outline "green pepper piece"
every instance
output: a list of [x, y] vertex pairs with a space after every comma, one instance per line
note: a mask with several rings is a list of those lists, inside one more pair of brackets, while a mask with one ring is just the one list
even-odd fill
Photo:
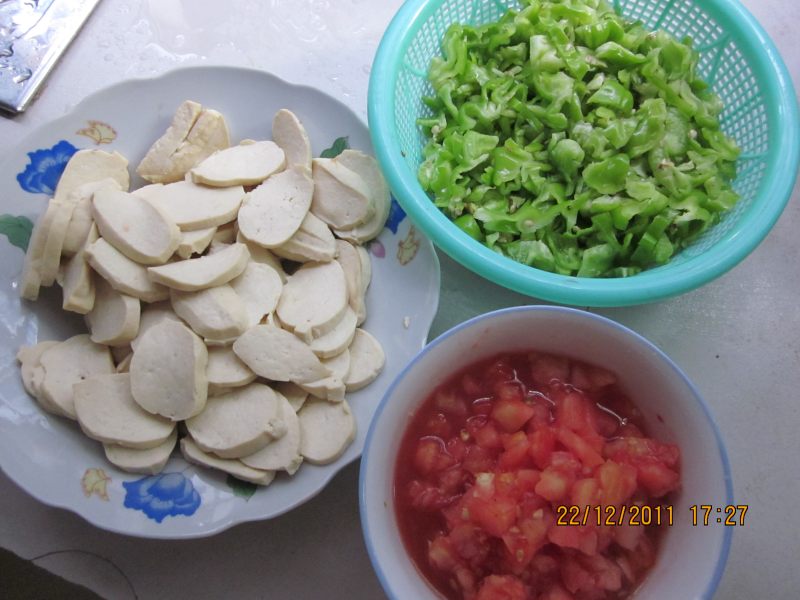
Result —
[[631, 92], [614, 79], [607, 78], [602, 85], [587, 101], [590, 104], [595, 104], [619, 110], [626, 115], [630, 114], [633, 107], [633, 96]]
[[561, 139], [555, 145], [550, 155], [553, 163], [565, 177], [568, 180], [575, 175], [581, 166], [585, 156], [585, 152], [575, 140], [569, 139]]
[[614, 247], [609, 244], [600, 244], [587, 248], [583, 253], [581, 259], [581, 263], [577, 273], [577, 277], [598, 277], [604, 274], [610, 269], [617, 253]]
[[466, 213], [456, 219], [454, 222], [461, 230], [474, 239], [478, 241], [484, 241], [484, 235], [477, 221], [473, 215]]
[[610, 64], [621, 67], [626, 67], [640, 64], [646, 61], [646, 56], [632, 52], [618, 43], [611, 41], [603, 44], [598, 47], [595, 52], [596, 57]]
[[583, 177], [586, 183], [591, 187], [602, 194], [614, 194], [624, 189], [630, 165], [630, 158], [625, 154], [619, 154], [598, 162], [594, 162], [588, 165], [583, 171]]

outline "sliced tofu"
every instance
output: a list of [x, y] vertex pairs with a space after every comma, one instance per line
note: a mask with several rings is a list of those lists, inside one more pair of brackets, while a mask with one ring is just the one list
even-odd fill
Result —
[[29, 395], [37, 399], [41, 394], [40, 388], [44, 378], [44, 370], [41, 364], [41, 356], [47, 350], [60, 343], [56, 341], [43, 341], [31, 346], [22, 346], [18, 351], [16, 357], [20, 364], [20, 370], [23, 386]]
[[361, 389], [370, 383], [379, 375], [385, 363], [385, 355], [379, 342], [370, 334], [362, 329], [357, 329], [353, 341], [349, 347], [350, 355], [350, 367], [344, 382], [349, 393]]
[[359, 244], [363, 244], [377, 237], [384, 227], [391, 209], [391, 200], [389, 187], [381, 172], [378, 164], [375, 158], [357, 150], [347, 149], [332, 160], [336, 163], [340, 164], [354, 172], [362, 178], [370, 192], [370, 202], [374, 207], [374, 214], [363, 223], [349, 229], [335, 229], [334, 233], [339, 237]]
[[130, 259], [145, 265], [157, 265], [165, 263], [174, 253], [180, 242], [180, 231], [177, 225], [169, 216], [152, 204], [126, 192], [104, 188], [95, 192], [93, 196], [92, 213], [101, 236]]
[[243, 301], [228, 284], [195, 292], [182, 292], [174, 289], [171, 294], [171, 304], [176, 314], [185, 321], [199, 335], [204, 337], [206, 341], [225, 343], [243, 333], [247, 327], [247, 310]]
[[75, 206], [69, 199], [63, 200], [54, 198], [50, 203], [54, 208], [54, 213], [51, 220], [46, 241], [43, 248], [39, 266], [39, 272], [42, 286], [51, 286], [55, 280], [59, 269], [64, 241]]
[[86, 321], [93, 342], [113, 346], [127, 346], [136, 336], [139, 329], [141, 309], [139, 299], [119, 292], [113, 289], [108, 282], [101, 278], [97, 281], [96, 292], [96, 298], [93, 309], [86, 316]]
[[154, 475], [160, 473], [166, 465], [176, 445], [177, 439], [177, 428], [173, 428], [172, 432], [166, 440], [157, 446], [146, 449], [134, 449], [112, 444], [103, 444], [105, 455], [109, 462], [126, 472], [148, 474]]
[[281, 109], [274, 115], [272, 126], [272, 137], [276, 144], [282, 148], [286, 156], [286, 167], [298, 166], [310, 169], [312, 164], [312, 153], [310, 141], [303, 125], [294, 113], [287, 109]]
[[217, 232], [217, 227], [211, 227], [209, 228], [183, 232], [181, 234], [180, 241], [176, 250], [176, 254], [181, 258], [186, 259], [190, 258], [194, 254], [201, 254], [206, 250]]
[[286, 425], [286, 434], [279, 439], [272, 441], [255, 453], [240, 458], [244, 464], [257, 469], [286, 471], [289, 475], [293, 475], [299, 468], [302, 462], [302, 457], [300, 453], [300, 433], [299, 420], [295, 411], [287, 399], [279, 393], [275, 392], [281, 406], [281, 413]]
[[178, 323], [183, 323], [179, 316], [175, 314], [174, 310], [169, 302], [159, 302], [144, 306], [141, 310], [139, 329], [135, 338], [131, 340], [130, 344], [131, 348], [135, 351], [141, 339], [149, 329], [165, 320], [169, 320]]
[[132, 193], [148, 201], [170, 217], [183, 231], [190, 231], [223, 225], [235, 220], [245, 195], [244, 189], [240, 186], [224, 188], [214, 188], [196, 184], [190, 181], [180, 181], [163, 186], [148, 186]]
[[318, 158], [313, 161], [313, 172], [314, 190], [311, 212], [335, 229], [350, 229], [367, 221], [374, 215], [375, 207], [371, 200], [371, 192], [362, 178], [347, 167], [330, 159]]
[[313, 464], [327, 464], [339, 458], [355, 438], [356, 430], [356, 423], [347, 401], [332, 403], [313, 397], [308, 399], [298, 413], [301, 436], [300, 452], [304, 459]]
[[78, 422], [82, 430], [88, 437], [107, 444], [114, 444], [136, 449], [145, 449], [152, 448], [164, 443], [174, 433], [176, 423], [143, 410], [134, 400], [131, 393], [131, 379], [129, 373], [96, 375], [73, 385], [74, 404]]
[[337, 261], [326, 263], [306, 263], [291, 276], [284, 287], [276, 312], [281, 323], [292, 329], [298, 336], [307, 341], [330, 332], [341, 319], [348, 305], [345, 275]]
[[273, 254], [270, 250], [249, 241], [239, 233], [236, 238], [237, 243], [238, 242], [247, 244], [250, 254], [250, 259], [255, 262], [267, 264], [271, 267], [279, 274], [282, 283], [285, 283], [288, 279], [281, 263], [280, 258]]
[[309, 212], [305, 217], [299, 228], [289, 240], [281, 246], [274, 248], [274, 253], [281, 257], [299, 262], [315, 261], [326, 262], [333, 260], [336, 255], [336, 240], [327, 225], [313, 214]]
[[313, 352], [320, 358], [329, 358], [340, 354], [349, 347], [354, 337], [357, 325], [357, 318], [355, 312], [349, 307], [347, 307], [341, 319], [333, 329], [324, 335], [315, 338], [310, 342], [310, 346]]
[[217, 396], [209, 398], [203, 411], [186, 421], [186, 426], [195, 443], [206, 452], [210, 452], [222, 458], [240, 458], [258, 451], [274, 440], [281, 438], [287, 433], [287, 426], [282, 413], [282, 406], [278, 397], [270, 387], [262, 384], [251, 384], [244, 387], [232, 389]]
[[295, 412], [299, 411], [309, 396], [309, 394], [298, 385], [290, 382], [283, 382], [275, 384], [275, 391], [286, 399]]
[[331, 371], [331, 375], [318, 381], [298, 384], [301, 387], [315, 397], [327, 400], [331, 402], [342, 402], [345, 398], [345, 387], [344, 380], [348, 373], [350, 364], [350, 355], [348, 350], [344, 350], [341, 354], [327, 359], [322, 359], [321, 362]]
[[372, 270], [371, 261], [368, 251], [361, 245], [355, 247], [360, 261], [362, 273], [361, 279], [362, 287], [362, 296], [364, 300], [362, 307], [362, 311], [357, 312], [358, 321], [357, 322], [359, 327], [366, 319], [367, 314], [366, 299], [366, 294], [372, 278]]
[[265, 486], [270, 484], [275, 478], [275, 472], [256, 469], [248, 466], [236, 459], [223, 459], [202, 451], [190, 437], [183, 437], [180, 443], [181, 451], [187, 462], [194, 464], [219, 470], [224, 472], [238, 479]]
[[329, 369], [325, 367], [311, 350], [309, 346], [292, 334], [272, 325], [263, 324], [251, 327], [233, 343], [233, 349], [237, 356], [252, 370], [258, 375], [273, 381], [292, 381], [296, 383], [304, 383], [318, 380], [330, 375]]
[[362, 282], [363, 273], [360, 256], [356, 247], [346, 240], [336, 240], [337, 254], [337, 260], [342, 268], [345, 276], [349, 305], [354, 312], [359, 322], [364, 322], [366, 315], [365, 297], [366, 287]]
[[85, 255], [92, 268], [100, 275], [115, 289], [121, 292], [135, 297], [146, 302], [155, 302], [167, 299], [169, 295], [169, 289], [151, 280], [148, 275], [145, 267], [127, 257], [101, 237], [88, 246], [85, 251]]
[[297, 167], [293, 167], [271, 177], [246, 195], [238, 215], [239, 232], [248, 240], [266, 248], [274, 248], [285, 244], [299, 228], [311, 205], [314, 184], [307, 169]]
[[247, 311], [247, 326], [250, 327], [259, 323], [268, 314], [272, 313], [277, 306], [283, 287], [280, 275], [276, 270], [267, 264], [250, 261], [243, 272], [230, 282], [230, 286], [243, 301]]
[[62, 309], [81, 314], [87, 314], [94, 306], [96, 294], [93, 272], [88, 262], [86, 252], [87, 247], [98, 239], [98, 234], [96, 226], [92, 225], [83, 244], [79, 251], [63, 263], [60, 273], [60, 282], [63, 296]]
[[137, 403], [146, 411], [175, 421], [187, 419], [201, 412], [206, 404], [208, 386], [206, 376], [208, 356], [205, 344], [185, 325], [168, 320], [164, 320], [148, 330], [139, 341], [130, 365], [130, 378], [132, 394]]
[[195, 183], [216, 187], [227, 187], [237, 185], [255, 185], [261, 183], [273, 174], [284, 169], [286, 165], [284, 151], [275, 143], [271, 141], [260, 141], [231, 147], [216, 152], [204, 160], [190, 171], [192, 179]]
[[41, 263], [51, 224], [59, 208], [55, 203], [49, 201], [43, 214], [38, 218], [34, 224], [23, 264], [22, 276], [19, 288], [21, 297], [32, 301], [38, 299], [39, 292], [42, 285]]
[[81, 334], [72, 337], [46, 350], [40, 357], [40, 363], [44, 370], [44, 378], [40, 387], [42, 404], [45, 408], [50, 407], [55, 409], [54, 413], [76, 419], [73, 391], [73, 385], [89, 377], [114, 373], [114, 365], [108, 347], [93, 343], [88, 334]]
[[183, 260], [155, 267], [148, 267], [148, 274], [151, 280], [173, 289], [190, 292], [200, 290], [225, 284], [242, 273], [248, 264], [249, 252], [246, 244], [232, 244], [217, 252], [205, 256]]
[[256, 374], [239, 359], [230, 347], [213, 346], [208, 348], [208, 356], [207, 375], [210, 395], [217, 394], [232, 388], [245, 386], [255, 380]]
[[146, 180], [152, 182], [167, 183], [181, 180], [190, 169], [217, 150], [225, 149], [230, 145], [228, 129], [223, 117], [216, 111], [204, 108], [198, 103], [187, 100], [178, 107], [167, 130], [150, 148], [138, 166], [136, 172]]
[[62, 255], [70, 256], [78, 252], [82, 247], [91, 229], [94, 225], [94, 220], [92, 214], [92, 201], [95, 191], [102, 189], [107, 189], [123, 191], [118, 180], [107, 178], [99, 181], [89, 182], [77, 187], [69, 196], [69, 200], [75, 204], [63, 244]]
[[128, 170], [128, 160], [122, 155], [117, 152], [107, 152], [96, 149], [84, 149], [79, 151], [72, 155], [59, 179], [55, 192], [54, 199], [65, 200], [76, 190], [83, 185], [95, 183], [107, 179], [115, 180], [121, 190], [128, 190], [130, 183], [130, 176]]

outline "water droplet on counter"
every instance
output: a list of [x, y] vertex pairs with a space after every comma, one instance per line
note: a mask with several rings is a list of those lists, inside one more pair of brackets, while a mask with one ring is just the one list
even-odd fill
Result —
[[28, 80], [33, 74], [31, 70], [26, 68], [16, 74], [12, 79], [13, 82], [17, 84], [23, 83], [23, 82]]

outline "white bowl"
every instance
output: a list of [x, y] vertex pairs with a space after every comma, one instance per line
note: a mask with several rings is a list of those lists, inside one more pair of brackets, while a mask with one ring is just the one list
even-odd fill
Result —
[[[525, 306], [492, 312], [472, 319], [444, 333], [424, 348], [396, 378], [383, 398], [367, 436], [360, 472], [360, 502], [362, 525], [370, 558], [386, 593], [394, 599], [414, 598], [420, 600], [439, 597], [420, 575], [404, 547], [396, 524], [393, 485], [395, 459], [405, 427], [414, 411], [436, 386], [465, 366], [500, 353], [531, 349], [567, 356], [612, 370], [642, 413], [650, 436], [679, 445], [682, 455], [682, 490], [674, 499], [674, 523], [661, 539], [657, 562], [635, 594], [638, 599], [659, 600], [711, 598], [721, 578], [730, 546], [732, 528], [716, 523], [717, 510], [733, 504], [732, 481], [725, 447], [707, 405], [689, 379], [663, 352], [638, 334], [604, 317], [574, 309], [545, 306]], [[692, 526], [691, 505], [711, 505], [713, 512], [708, 526]]]

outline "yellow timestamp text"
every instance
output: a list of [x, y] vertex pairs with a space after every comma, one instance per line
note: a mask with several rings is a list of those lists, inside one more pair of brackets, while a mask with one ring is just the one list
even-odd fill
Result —
[[691, 522], [693, 526], [708, 526], [715, 523], [726, 526], [743, 526], [745, 522], [745, 516], [749, 507], [748, 505], [732, 505], [716, 506], [704, 504], [705, 505], [692, 505], [689, 507], [691, 515]]
[[591, 524], [598, 526], [630, 526], [673, 525], [673, 505], [642, 505], [634, 504], [632, 505], [586, 505], [582, 506], [574, 505], [562, 505], [557, 507], [556, 526], [586, 526]]

